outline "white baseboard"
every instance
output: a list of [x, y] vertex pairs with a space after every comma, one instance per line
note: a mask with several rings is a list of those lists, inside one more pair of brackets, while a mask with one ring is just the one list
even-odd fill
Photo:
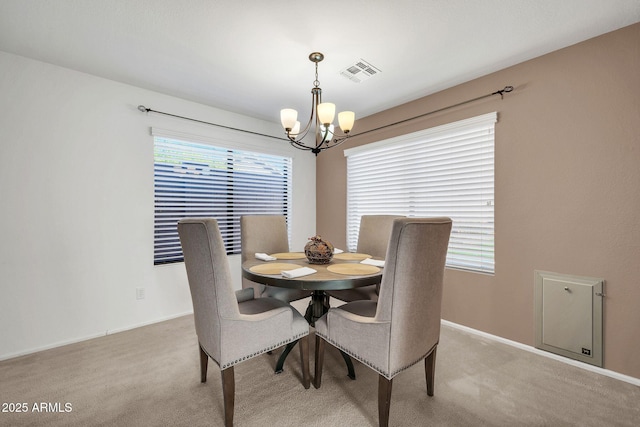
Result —
[[84, 336], [68, 340], [61, 341], [43, 346], [36, 347], [18, 352], [0, 355], [0, 361], [6, 360], [34, 353], [72, 344], [121, 332], [169, 320], [191, 314], [193, 314], [193, 311], [189, 311], [184, 313], [167, 316], [150, 321], [132, 325], [122, 328], [107, 330], [103, 332]]
[[105, 335], [109, 335], [146, 326], [165, 321], [188, 315], [193, 314], [193, 310], [168, 316], [167, 316], [150, 321], [137, 324], [121, 328], [111, 330], [107, 330]]
[[526, 351], [542, 356], [550, 358], [567, 364], [593, 372], [635, 385], [640, 387], [640, 379], [602, 368], [542, 350], [521, 343], [497, 336], [462, 325], [451, 322], [443, 319], [441, 324], [457, 329], [505, 344]]

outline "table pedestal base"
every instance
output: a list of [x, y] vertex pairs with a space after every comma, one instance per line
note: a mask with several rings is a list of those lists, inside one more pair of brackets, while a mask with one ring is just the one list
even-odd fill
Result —
[[[311, 299], [304, 316], [305, 318], [311, 326], [315, 326], [315, 321], [324, 315], [329, 309], [329, 296], [324, 291], [318, 290], [314, 290], [312, 294]], [[298, 341], [298, 339], [286, 345], [276, 364], [275, 373], [278, 374], [283, 372], [283, 368], [286, 358]], [[350, 356], [340, 350], [340, 352], [347, 366], [348, 372], [348, 377], [355, 381], [356, 377], [354, 367]]]
[[330, 307], [329, 302], [329, 296], [323, 291], [319, 291], [317, 290], [312, 292], [311, 300], [308, 306], [304, 316], [305, 318], [311, 326], [315, 326], [315, 321], [327, 313]]

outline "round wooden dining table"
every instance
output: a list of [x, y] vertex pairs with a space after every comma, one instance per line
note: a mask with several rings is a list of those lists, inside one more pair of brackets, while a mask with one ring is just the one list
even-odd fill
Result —
[[[242, 265], [242, 276], [253, 282], [271, 286], [312, 291], [311, 300], [305, 314], [305, 319], [313, 326], [317, 320], [329, 310], [329, 297], [325, 291], [349, 289], [380, 283], [382, 272], [381, 268], [359, 262], [371, 257], [367, 254], [344, 253], [335, 254], [329, 264], [310, 264], [302, 252], [290, 252], [292, 253], [272, 254], [277, 260], [269, 261], [264, 261], [257, 259], [246, 260]], [[303, 267], [312, 268], [316, 273], [293, 278], [284, 277], [282, 271], [293, 271]], [[285, 358], [296, 343], [291, 343], [285, 348], [276, 366], [276, 373], [282, 372]], [[349, 356], [341, 352], [347, 364], [350, 378], [355, 379], [355, 373]]]

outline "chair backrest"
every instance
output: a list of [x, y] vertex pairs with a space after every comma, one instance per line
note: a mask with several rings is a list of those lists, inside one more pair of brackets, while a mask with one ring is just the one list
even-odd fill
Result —
[[249, 215], [240, 217], [241, 231], [241, 256], [242, 262], [254, 258], [255, 252], [260, 252], [269, 254], [276, 253], [289, 252], [288, 235], [285, 216], [281, 215]]
[[356, 252], [361, 253], [368, 254], [375, 258], [383, 259], [385, 258], [394, 220], [404, 216], [390, 215], [363, 215], [361, 218]]
[[178, 221], [178, 231], [184, 256], [184, 260], [192, 299], [196, 332], [201, 346], [216, 362], [220, 362], [221, 318], [239, 318], [240, 314], [231, 278], [228, 260], [216, 219], [210, 218], [191, 218]]
[[424, 357], [439, 340], [440, 330], [442, 293], [444, 270], [452, 222], [450, 218], [441, 217], [437, 218], [401, 218], [394, 221], [385, 262], [376, 312], [376, 321], [390, 321], [391, 325], [389, 349], [389, 373], [396, 372], [414, 363]]

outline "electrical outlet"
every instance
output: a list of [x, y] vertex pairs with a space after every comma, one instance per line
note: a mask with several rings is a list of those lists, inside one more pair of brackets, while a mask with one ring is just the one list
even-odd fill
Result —
[[137, 300], [141, 300], [145, 298], [145, 288], [139, 287], [140, 288], [136, 288], [136, 298]]

